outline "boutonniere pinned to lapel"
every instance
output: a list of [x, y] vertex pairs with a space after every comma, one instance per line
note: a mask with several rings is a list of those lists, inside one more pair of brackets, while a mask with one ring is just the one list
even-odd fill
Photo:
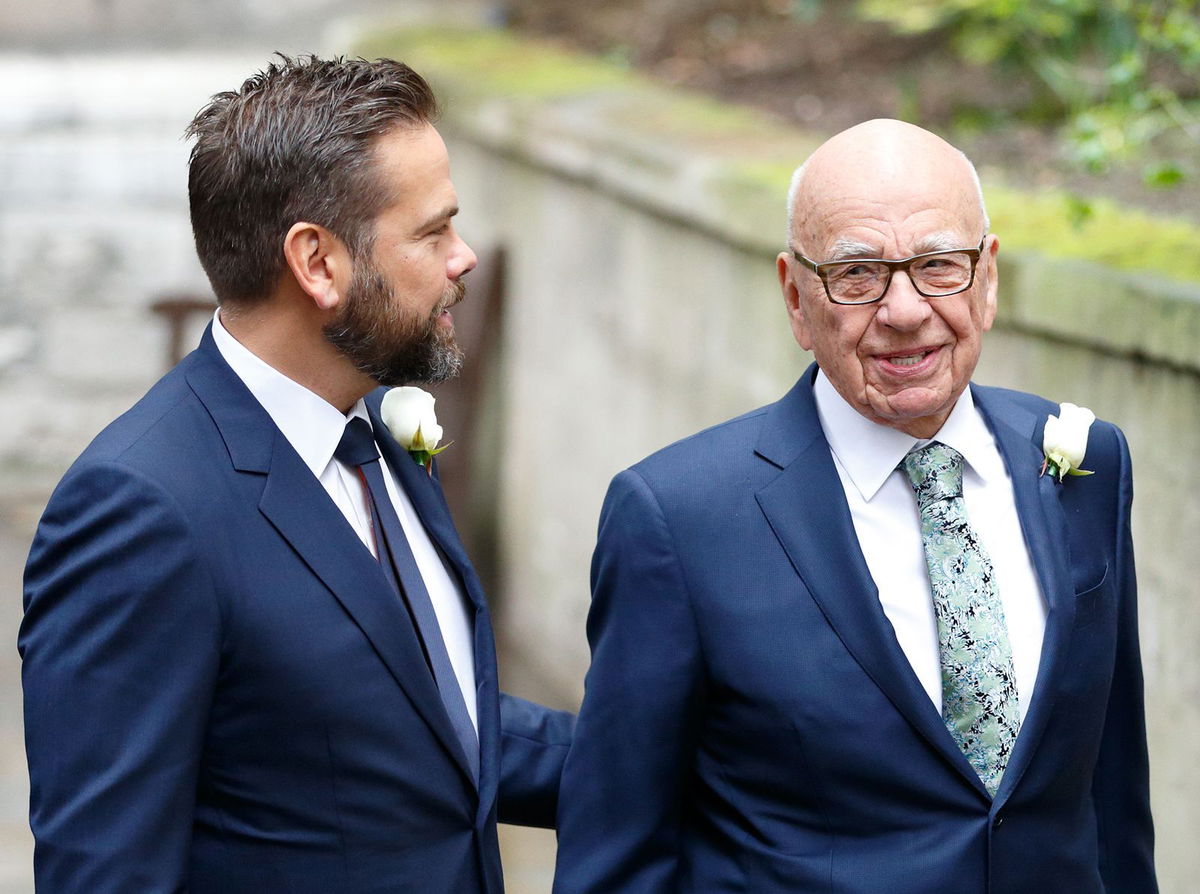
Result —
[[1045, 426], [1043, 440], [1043, 450], [1045, 457], [1041, 471], [1043, 475], [1048, 472], [1061, 483], [1065, 475], [1082, 476], [1093, 474], [1081, 468], [1085, 455], [1090, 427], [1096, 416], [1090, 409], [1069, 403], [1061, 403], [1059, 416], [1048, 415]]
[[394, 438], [427, 473], [432, 474], [432, 458], [451, 446], [453, 442], [438, 446], [443, 434], [443, 429], [437, 422], [434, 409], [435, 399], [430, 393], [418, 387], [404, 386], [390, 389], [383, 398], [380, 411], [382, 419]]

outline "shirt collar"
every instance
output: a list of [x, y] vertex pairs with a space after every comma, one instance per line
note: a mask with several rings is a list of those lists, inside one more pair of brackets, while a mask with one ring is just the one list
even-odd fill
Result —
[[275, 424], [313, 474], [319, 478], [331, 461], [348, 421], [353, 418], [363, 418], [370, 424], [364, 400], [359, 399], [348, 414], [343, 415], [338, 409], [313, 392], [276, 370], [235, 339], [222, 325], [219, 309], [214, 316], [212, 328], [213, 338], [221, 355], [271, 417]]
[[871, 501], [908, 452], [935, 440], [954, 448], [965, 458], [966, 474], [975, 474], [983, 483], [997, 476], [1006, 474], [990, 431], [974, 404], [969, 387], [962, 393], [942, 427], [932, 439], [919, 439], [900, 431], [868, 420], [842, 398], [823, 372], [819, 371], [814, 384], [814, 396], [821, 424], [832, 452], [864, 501]]

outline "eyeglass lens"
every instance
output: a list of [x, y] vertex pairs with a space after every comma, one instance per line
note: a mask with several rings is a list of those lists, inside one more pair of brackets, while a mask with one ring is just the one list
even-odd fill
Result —
[[[854, 260], [822, 267], [829, 293], [835, 300], [850, 303], [861, 303], [875, 300], [881, 296], [889, 283], [892, 267], [885, 263]], [[906, 265], [908, 274], [919, 292], [928, 296], [949, 295], [961, 290], [970, 282], [973, 268], [972, 255], [966, 252], [946, 252], [915, 259]]]

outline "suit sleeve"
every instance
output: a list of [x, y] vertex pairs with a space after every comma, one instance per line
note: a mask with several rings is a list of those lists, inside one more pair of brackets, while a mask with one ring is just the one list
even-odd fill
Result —
[[1100, 868], [1106, 891], [1116, 894], [1153, 894], [1158, 890], [1153, 859], [1153, 826], [1150, 812], [1148, 766], [1142, 671], [1138, 634], [1137, 593], [1130, 521], [1132, 497], [1132, 473], [1128, 447], [1120, 432], [1114, 429], [1120, 461], [1116, 562], [1118, 590], [1117, 651], [1110, 696], [1092, 788], [1099, 839]]
[[498, 818], [500, 822], [553, 829], [555, 824], [562, 770], [571, 740], [575, 717], [568, 712], [553, 710], [517, 697], [500, 693], [501, 740], [501, 772], [498, 795]]
[[669, 526], [658, 500], [638, 473], [630, 469], [614, 479], [604, 505], [592, 568], [593, 601], [587, 625], [592, 661], [574, 741], [565, 766], [559, 810], [556, 894], [595, 892], [674, 892], [679, 886], [681, 840], [704, 695], [703, 664], [693, 609]]
[[35, 873], [38, 891], [88, 894], [185, 891], [199, 763], [219, 655], [219, 619], [211, 578], [197, 554], [195, 540], [178, 505], [158, 487], [127, 468], [114, 464], [79, 468], [68, 474], [50, 501], [36, 535], [25, 574], [24, 615], [20, 634], [26, 739], [31, 785], [30, 823], [36, 840]]
[[[497, 799], [497, 817], [499, 822], [552, 829], [555, 824], [562, 768], [571, 740], [575, 716], [568, 712], [555, 710], [500, 692], [500, 774]], [[447, 516], [452, 515], [440, 482], [436, 457], [433, 464], [433, 477], [439, 480], [438, 497]]]

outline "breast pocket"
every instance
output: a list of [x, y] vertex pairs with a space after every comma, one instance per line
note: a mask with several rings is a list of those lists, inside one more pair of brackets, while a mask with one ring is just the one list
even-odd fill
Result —
[[1102, 615], [1105, 606], [1109, 600], [1108, 594], [1112, 591], [1109, 569], [1107, 563], [1103, 569], [1098, 582], [1076, 593], [1075, 600], [1075, 615], [1074, 626], [1077, 628], [1089, 625]]

